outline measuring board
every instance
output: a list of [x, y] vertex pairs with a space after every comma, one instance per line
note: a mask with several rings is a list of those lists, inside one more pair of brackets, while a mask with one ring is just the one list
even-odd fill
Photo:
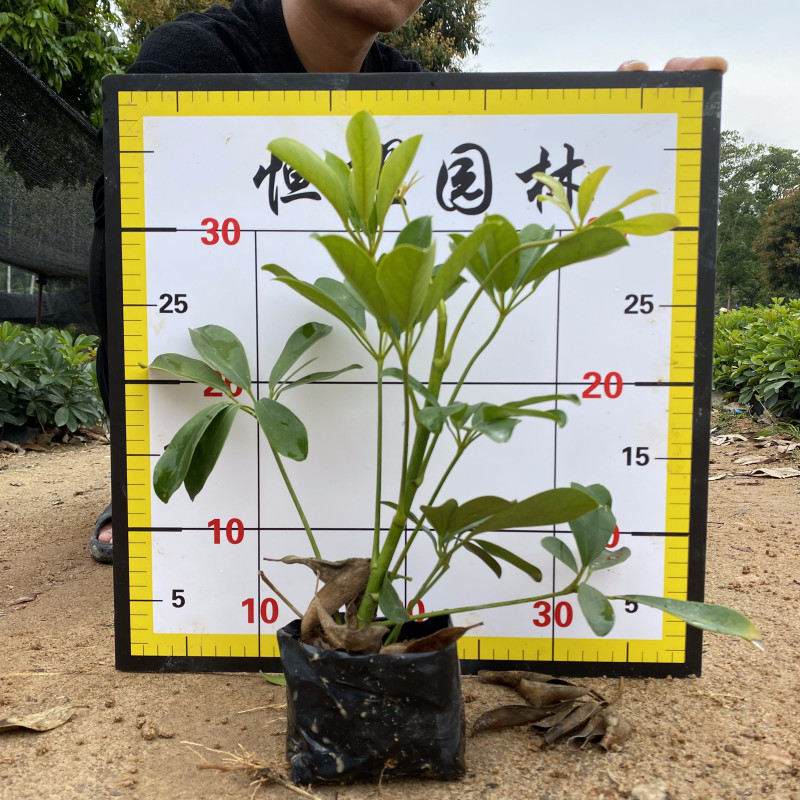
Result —
[[[316, 581], [308, 569], [263, 560], [312, 552], [268, 448], [253, 420], [241, 414], [207, 486], [193, 503], [182, 488], [166, 506], [152, 492], [152, 467], [179, 426], [217, 393], [142, 366], [166, 351], [195, 356], [187, 329], [215, 323], [236, 332], [249, 354], [255, 394], [264, 393], [271, 367], [292, 330], [310, 320], [333, 323], [335, 331], [315, 348], [316, 370], [365, 365], [328, 383], [298, 389], [287, 402], [308, 427], [310, 452], [306, 463], [285, 462], [324, 557], [332, 560], [371, 553], [375, 438], [375, 369], [345, 330], [259, 268], [275, 262], [306, 281], [339, 274], [311, 232], [340, 231], [338, 217], [301, 177], [270, 156], [265, 145], [278, 136], [294, 137], [321, 154], [325, 148], [347, 159], [344, 130], [351, 115], [364, 108], [374, 113], [386, 151], [413, 134], [424, 134], [414, 168], [422, 178], [407, 195], [411, 218], [431, 214], [442, 261], [450, 232], [469, 232], [486, 213], [505, 214], [519, 229], [533, 222], [564, 231], [565, 219], [550, 203], [538, 203], [535, 170], [556, 176], [572, 197], [588, 171], [611, 164], [594, 206], [601, 213], [642, 187], [658, 190], [626, 213], [676, 212], [681, 226], [662, 237], [632, 237], [629, 249], [550, 275], [534, 298], [508, 319], [498, 339], [476, 364], [458, 399], [499, 402], [558, 392], [582, 396], [563, 429], [538, 419], [519, 426], [507, 445], [480, 439], [451, 474], [437, 502], [493, 494], [515, 500], [569, 482], [606, 484], [613, 496], [619, 530], [608, 547], [628, 546], [633, 554], [625, 564], [593, 575], [592, 583], [609, 594], [652, 594], [699, 601], [703, 597], [720, 95], [719, 73], [590, 73], [549, 75], [119, 76], [104, 81], [108, 279], [110, 303], [117, 667], [135, 670], [277, 670], [276, 630], [294, 616], [257, 577], [261, 568], [294, 604], [304, 608]], [[615, 601], [616, 626], [603, 640], [591, 634], [574, 597], [461, 615], [459, 623], [484, 622], [458, 644], [464, 670], [531, 667], [555, 673], [654, 676], [698, 674], [702, 660], [700, 633], [655, 610]], [[566, 570], [539, 545], [554, 528], [486, 535], [542, 567], [541, 585], [509, 566], [499, 581], [481, 562], [459, 551], [450, 572], [423, 601], [431, 610], [537, 595], [568, 584]], [[398, 430], [386, 427], [384, 495], [395, 498]], [[476, 324], [467, 326], [446, 380], [454, 380], [480, 340]], [[424, 541], [406, 564], [408, 574], [419, 575], [433, 552]], [[397, 205], [386, 218], [388, 242], [405, 224]], [[453, 320], [471, 295], [464, 287], [453, 298]], [[387, 421], [401, 398], [386, 385]], [[428, 470], [437, 478], [450, 456], [441, 452]], [[554, 529], [574, 549], [567, 525]], [[475, 316], [490, 321], [489, 302]], [[431, 496], [426, 482], [416, 497]]]

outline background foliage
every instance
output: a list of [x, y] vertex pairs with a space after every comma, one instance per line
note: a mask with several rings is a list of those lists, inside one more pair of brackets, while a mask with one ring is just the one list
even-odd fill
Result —
[[121, 21], [114, 11], [110, 0], [4, 0], [0, 12], [0, 42], [73, 107], [97, 125], [101, 124], [101, 80], [106, 74], [122, 72], [135, 56], [117, 33]]
[[800, 300], [775, 299], [771, 304], [729, 311], [716, 317], [715, 326], [713, 369], [713, 387], [726, 393], [726, 397], [747, 405], [757, 400], [773, 414], [800, 419]]
[[92, 427], [105, 416], [97, 390], [94, 362], [98, 337], [81, 334], [74, 338], [68, 331], [33, 329], [26, 331], [20, 326], [5, 322], [0, 327], [0, 434], [5, 425], [38, 425], [44, 430], [55, 425], [73, 431], [82, 426]]

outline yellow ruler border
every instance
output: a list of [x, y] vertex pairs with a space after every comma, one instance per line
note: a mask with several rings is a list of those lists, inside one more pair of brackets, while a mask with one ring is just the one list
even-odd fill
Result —
[[[123, 228], [145, 228], [143, 120], [152, 116], [283, 116], [350, 115], [364, 108], [377, 115], [508, 115], [677, 114], [675, 211], [685, 229], [699, 226], [700, 165], [703, 113], [703, 88], [673, 87], [668, 88], [570, 89], [267, 91], [140, 91], [119, 93], [121, 222]], [[275, 635], [154, 634], [151, 533], [136, 531], [129, 533], [131, 655], [254, 656], [278, 654]], [[638, 661], [648, 663], [683, 663], [686, 625], [666, 614], [661, 640], [594, 640], [473, 637], [462, 640], [460, 656], [467, 659], [494, 658], [517, 660]], [[694, 379], [698, 237], [697, 231], [675, 231], [670, 383], [691, 383]], [[669, 394], [666, 531], [676, 534], [689, 532], [693, 388], [672, 386]], [[127, 380], [146, 380], [147, 343], [146, 234], [136, 232], [122, 233], [125, 376]], [[146, 384], [126, 384], [129, 527], [150, 527], [149, 392]], [[685, 600], [688, 587], [688, 536], [666, 537], [664, 595]]]

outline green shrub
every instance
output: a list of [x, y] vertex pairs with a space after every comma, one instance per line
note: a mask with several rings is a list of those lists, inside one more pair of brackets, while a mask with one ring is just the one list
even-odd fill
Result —
[[785, 301], [781, 297], [768, 306], [745, 307], [720, 314], [715, 321], [713, 379], [714, 388], [723, 391], [727, 398], [746, 404], [758, 401], [773, 414], [780, 416], [800, 417], [800, 300]]
[[94, 362], [98, 337], [81, 334], [74, 338], [68, 331], [34, 329], [23, 331], [22, 327], [5, 321], [0, 327], [0, 432], [6, 424], [21, 425], [37, 422], [43, 430], [52, 426], [65, 427], [73, 433], [80, 426], [92, 427], [105, 416], [98, 394]]

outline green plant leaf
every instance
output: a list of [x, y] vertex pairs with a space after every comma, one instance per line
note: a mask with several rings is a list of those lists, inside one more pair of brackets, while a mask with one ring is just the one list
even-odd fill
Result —
[[547, 537], [541, 540], [541, 546], [557, 559], [563, 563], [570, 569], [577, 574], [579, 570], [573, 554], [569, 547], [560, 538], [554, 537]]
[[349, 330], [361, 340], [360, 334], [367, 325], [361, 326], [338, 304], [327, 294], [315, 286], [300, 280], [276, 265], [270, 264], [262, 266], [263, 270], [270, 272], [276, 276], [276, 280], [284, 284], [320, 308], [326, 311], [345, 324]]
[[609, 166], [603, 166], [591, 171], [582, 181], [578, 193], [577, 203], [579, 218], [582, 225], [594, 201], [597, 190], [600, 184], [608, 172], [610, 168]]
[[469, 552], [476, 556], [490, 568], [498, 578], [502, 578], [502, 567], [488, 552], [470, 541], [465, 541], [462, 546]]
[[[529, 281], [529, 277], [534, 267], [546, 250], [547, 246], [543, 245], [539, 247], [531, 247], [521, 251], [519, 257], [520, 268], [512, 286], [516, 289], [526, 285]], [[530, 244], [539, 241], [552, 239], [555, 231], [554, 226], [546, 230], [537, 224], [531, 224], [522, 229], [519, 233], [520, 244]]]
[[54, 418], [55, 424], [60, 427], [64, 426], [68, 423], [69, 415], [68, 409], [66, 406], [62, 406], [56, 410]]
[[398, 190], [404, 181], [416, 155], [422, 136], [416, 135], [401, 142], [388, 156], [382, 167], [379, 179], [376, 206], [377, 218], [379, 225], [383, 225], [385, 218]]
[[598, 504], [604, 506], [611, 508], [612, 504], [612, 497], [608, 489], [604, 486], [600, 484], [593, 484], [586, 486], [573, 482], [570, 487], [585, 491], [597, 500]]
[[660, 235], [673, 229], [680, 225], [680, 220], [676, 215], [664, 213], [653, 213], [609, 223], [607, 227], [626, 233], [642, 236]]
[[693, 601], [642, 595], [626, 595], [618, 597], [620, 599], [652, 607], [672, 615], [686, 622], [694, 627], [713, 632], [737, 636], [751, 642], [763, 651], [761, 635], [753, 623], [741, 613], [727, 607]]
[[580, 607], [587, 622], [594, 633], [600, 637], [605, 636], [614, 628], [615, 616], [611, 604], [604, 594], [588, 584], [583, 583], [578, 586], [577, 594]]
[[308, 437], [304, 424], [286, 406], [268, 398], [261, 398], [255, 404], [254, 408], [259, 425], [266, 436], [271, 446], [280, 454], [298, 461], [303, 461], [308, 455]]
[[552, 196], [542, 195], [543, 199], [551, 201], [567, 213], [570, 213], [570, 207], [564, 185], [557, 179], [545, 173], [539, 172], [535, 172], [532, 176], [534, 180], [539, 182], [551, 190]]
[[433, 433], [437, 433], [441, 431], [447, 419], [454, 413], [466, 407], [464, 403], [457, 403], [447, 406], [427, 406], [419, 410], [416, 415], [417, 421], [425, 428]]
[[520, 244], [519, 235], [513, 225], [505, 218], [499, 215], [489, 215], [485, 221], [494, 224], [482, 247], [488, 271], [491, 271], [504, 258], [504, 263], [494, 273], [491, 280], [493, 287], [502, 294], [512, 286], [520, 270], [520, 261], [519, 252], [507, 258], [508, 253], [517, 248]]
[[281, 674], [269, 674], [259, 670], [259, 673], [264, 680], [273, 685], [286, 687], [286, 680], [285, 675]]
[[156, 464], [153, 475], [153, 487], [156, 494], [162, 502], [167, 503], [183, 482], [190, 467], [195, 450], [206, 429], [215, 417], [231, 406], [228, 402], [222, 402], [205, 407], [190, 418], [174, 435], [169, 445]]
[[616, 566], [624, 562], [630, 557], [631, 553], [630, 549], [625, 546], [613, 551], [605, 550], [598, 556], [594, 559], [590, 565], [591, 571], [596, 571]]
[[472, 424], [472, 430], [486, 436], [491, 440], [497, 443], [505, 443], [510, 440], [512, 434], [515, 427], [519, 424], [520, 420], [513, 417], [498, 419], [487, 419], [477, 424]]
[[460, 533], [475, 527], [479, 523], [492, 516], [513, 506], [514, 502], [495, 496], [482, 496], [472, 499], [455, 509], [450, 521], [451, 529], [454, 533]]
[[311, 183], [331, 204], [344, 223], [349, 219], [349, 203], [347, 195], [340, 182], [339, 176], [334, 169], [306, 146], [290, 138], [277, 138], [268, 144], [267, 149]]
[[405, 244], [411, 245], [423, 250], [430, 247], [432, 243], [432, 216], [424, 216], [415, 219], [408, 223], [401, 231], [396, 240], [395, 247]]
[[173, 353], [158, 355], [149, 366], [152, 369], [158, 369], [193, 382], [219, 390], [226, 394], [230, 394], [230, 389], [217, 372], [201, 360]]
[[205, 362], [236, 386], [248, 392], [250, 391], [251, 381], [249, 366], [244, 348], [238, 338], [230, 331], [220, 326], [214, 325], [207, 325], [196, 329], [189, 329], [190, 338], [195, 348]]
[[311, 383], [317, 383], [330, 380], [348, 371], [363, 368], [358, 364], [352, 364], [337, 370], [311, 373], [294, 380], [286, 384], [281, 388], [284, 391]]
[[597, 501], [584, 491], [572, 488], [556, 488], [539, 493], [516, 503], [494, 515], [474, 529], [475, 533], [503, 530], [513, 528], [542, 527], [571, 521], [584, 515], [597, 507]]
[[316, 280], [313, 285], [327, 295], [351, 318], [358, 328], [362, 330], [366, 330], [366, 311], [364, 307], [343, 282], [331, 278], [321, 277]]
[[446, 298], [459, 279], [463, 270], [476, 255], [495, 224], [484, 222], [477, 226], [468, 236], [453, 240], [454, 246], [450, 254], [436, 272], [426, 294], [422, 312], [421, 318], [424, 322], [437, 306], [440, 300]]
[[349, 121], [346, 131], [346, 142], [351, 161], [349, 184], [350, 193], [357, 211], [365, 226], [369, 224], [374, 208], [382, 157], [382, 148], [378, 128], [372, 116], [368, 111], [363, 110], [356, 113]]
[[383, 581], [379, 597], [379, 607], [381, 611], [388, 620], [395, 624], [402, 624], [410, 620], [410, 616], [402, 601], [392, 583], [387, 576]]
[[[419, 381], [409, 374], [408, 379], [409, 386], [422, 396], [425, 400], [433, 405], [438, 405], [438, 399]], [[385, 378], [393, 378], [403, 383], [404, 379], [402, 370], [394, 367], [384, 368], [381, 374]]]
[[495, 406], [487, 404], [482, 410], [482, 414], [484, 421], [492, 421], [526, 416], [546, 419], [557, 423], [560, 427], [564, 427], [567, 421], [566, 413], [558, 409], [553, 409], [546, 411], [540, 411], [513, 406], [509, 407], [509, 405]]
[[444, 538], [450, 530], [450, 519], [458, 507], [458, 503], [453, 499], [449, 499], [438, 507], [422, 505], [420, 507], [426, 518], [437, 533]]
[[538, 261], [529, 276], [529, 282], [533, 280], [539, 282], [549, 273], [568, 265], [600, 257], [614, 252], [629, 245], [626, 238], [621, 232], [605, 227], [598, 228], [591, 227], [569, 235], [546, 252]]
[[397, 246], [380, 259], [377, 270], [377, 282], [391, 312], [404, 330], [409, 331], [419, 319], [425, 297], [431, 281], [435, 250], [434, 246], [422, 249], [412, 245], [401, 244]]
[[582, 565], [588, 566], [603, 552], [611, 537], [616, 526], [614, 515], [606, 507], [599, 507], [580, 517], [568, 522], [575, 539]]
[[513, 401], [503, 404], [503, 407], [514, 408], [523, 408], [527, 406], [547, 402], [564, 401], [571, 402], [577, 405], [581, 404], [578, 396], [573, 394], [550, 394], [552, 395], [534, 396], [518, 401]]
[[271, 371], [269, 378], [270, 393], [276, 385], [286, 375], [299, 358], [305, 352], [318, 341], [330, 334], [332, 330], [331, 326], [315, 322], [309, 322], [299, 327], [291, 334]]
[[192, 502], [204, 486], [217, 461], [230, 432], [236, 414], [240, 407], [232, 404], [227, 406], [223, 411], [215, 415], [206, 427], [197, 443], [184, 479], [184, 485]]
[[357, 293], [364, 305], [386, 330], [390, 328], [390, 317], [387, 303], [377, 282], [375, 262], [357, 245], [349, 239], [338, 235], [315, 236], [324, 246], [347, 281]]
[[652, 189], [643, 189], [637, 191], [630, 195], [618, 205], [606, 212], [606, 214], [618, 211], [640, 200], [658, 193]]
[[610, 225], [610, 224], [624, 219], [624, 214], [618, 210], [613, 210], [604, 213], [589, 223], [588, 226], [602, 227]]
[[520, 570], [537, 582], [542, 581], [542, 574], [539, 568], [523, 559], [511, 551], [493, 542], [484, 540], [472, 539], [473, 543], [479, 546], [493, 557], [507, 562]]

